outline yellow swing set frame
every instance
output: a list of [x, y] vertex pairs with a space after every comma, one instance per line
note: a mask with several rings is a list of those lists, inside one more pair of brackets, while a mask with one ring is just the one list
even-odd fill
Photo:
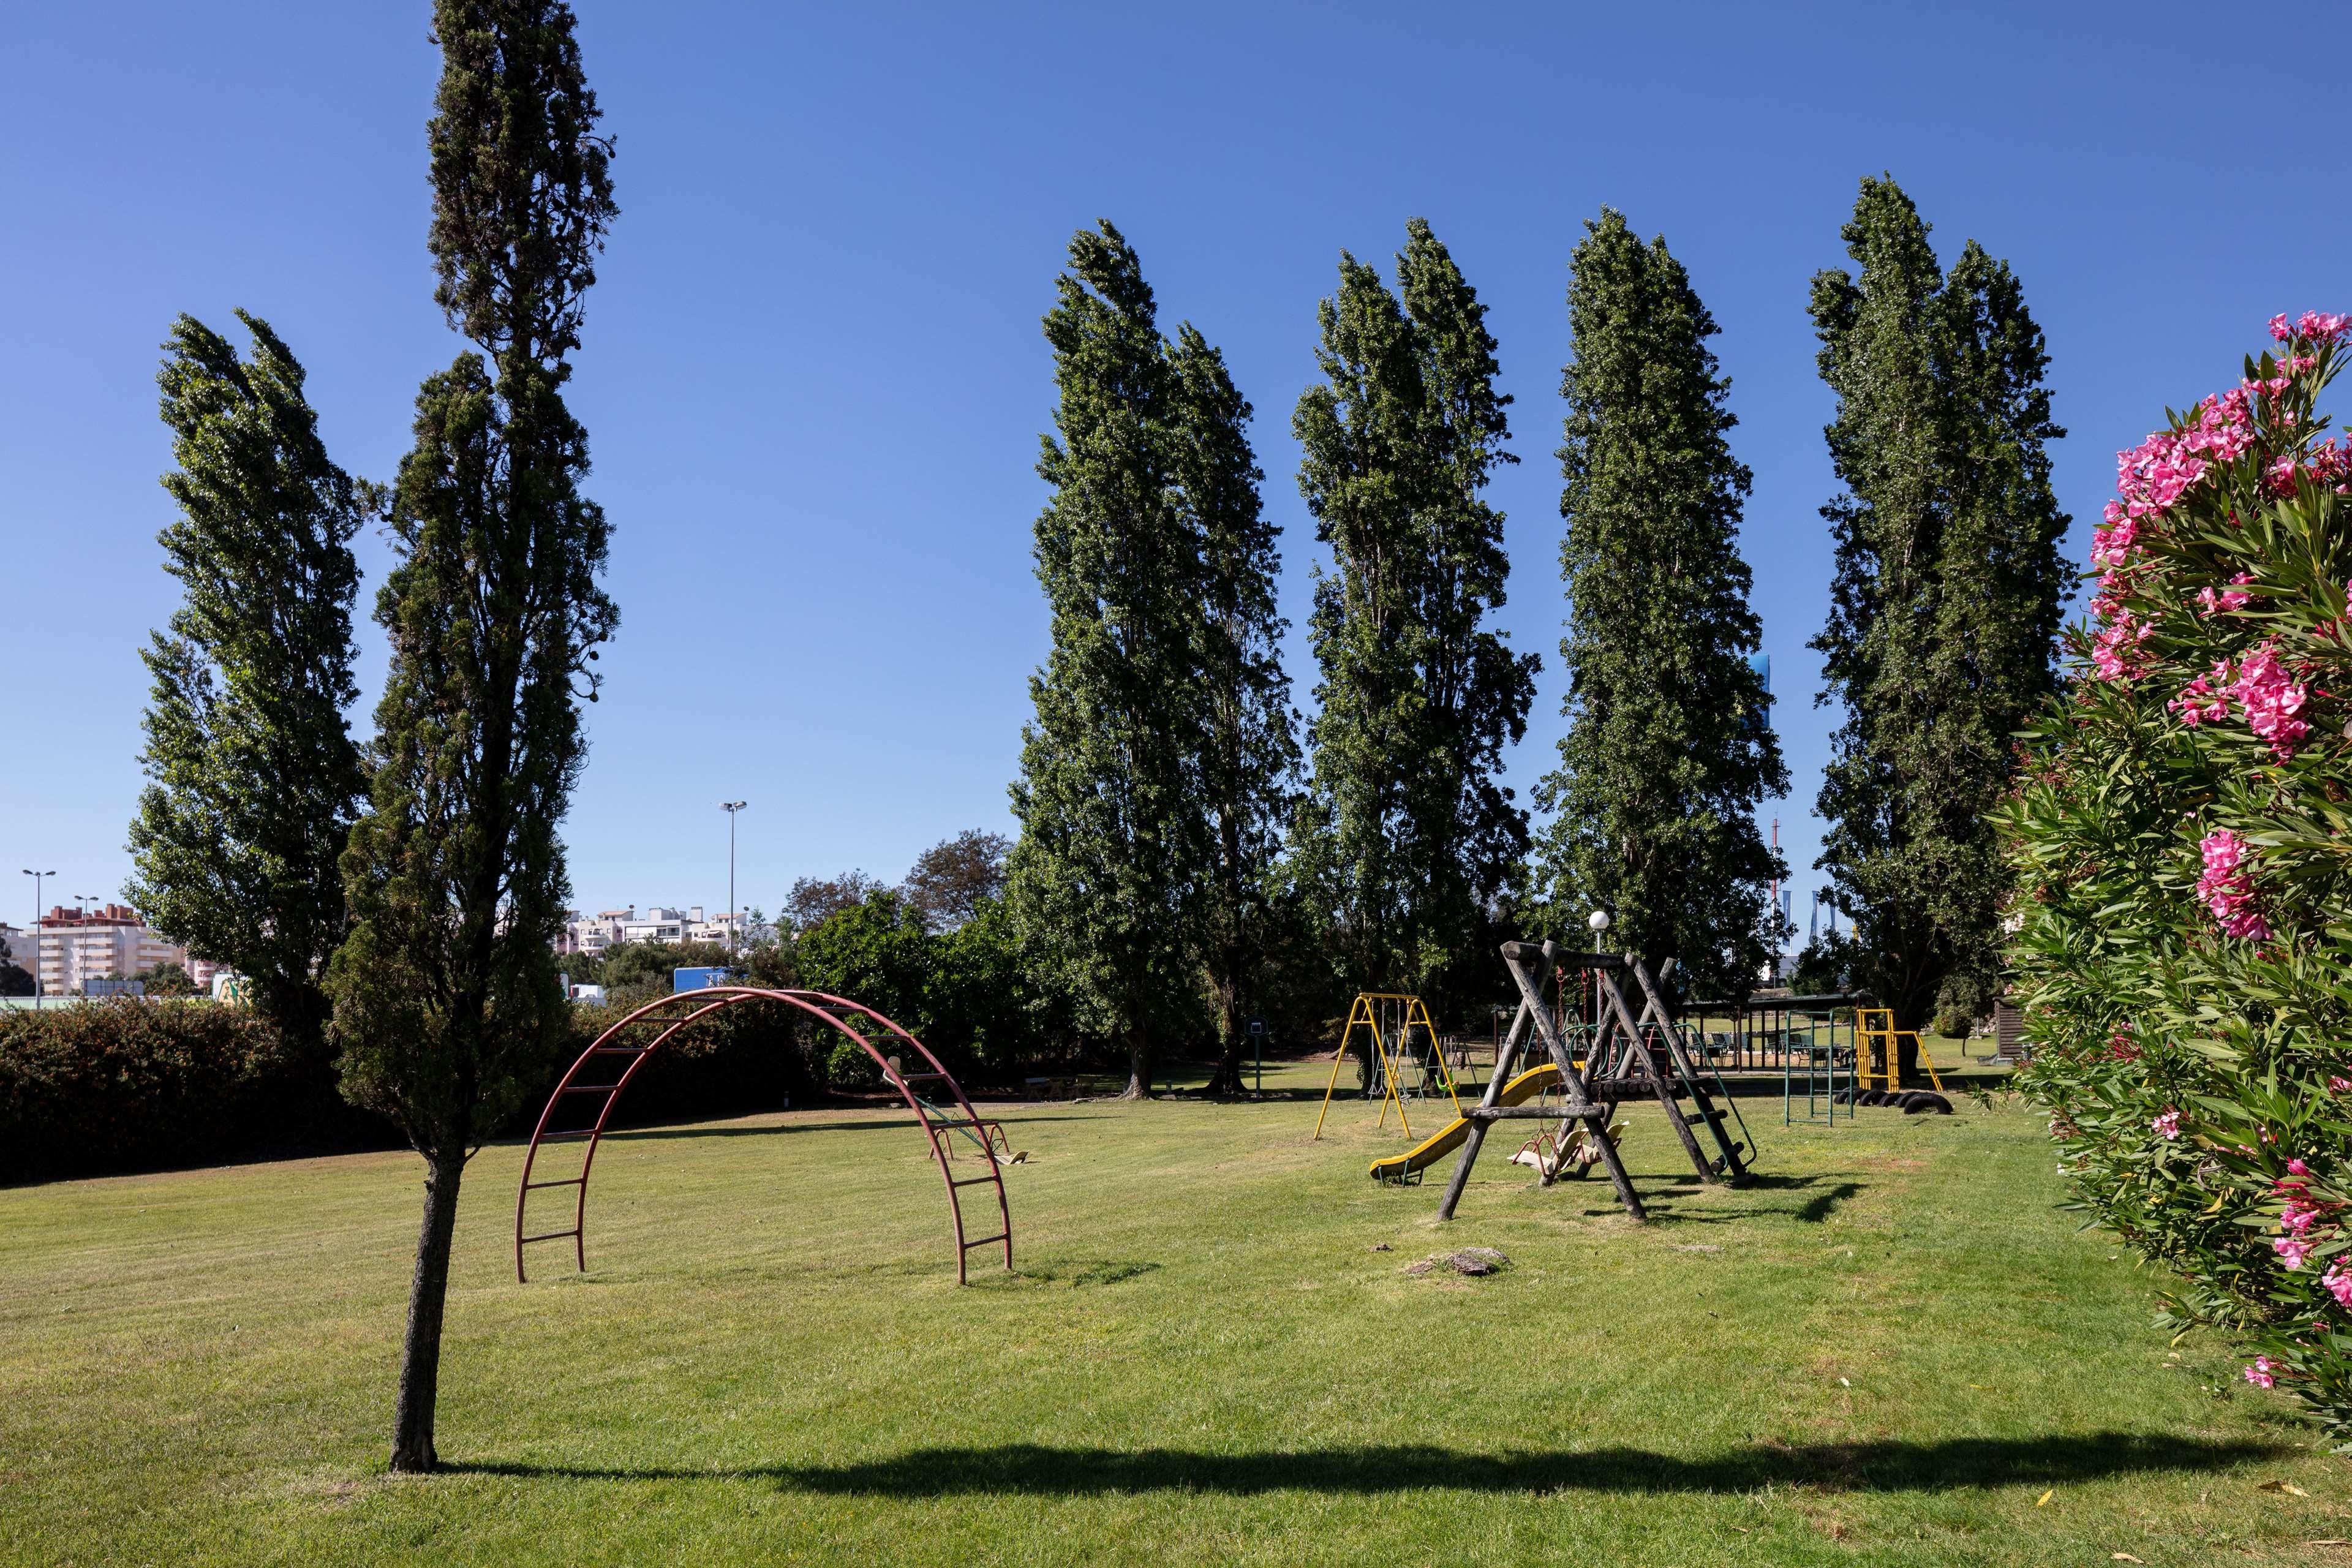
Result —
[[1379, 1126], [1384, 1127], [1387, 1108], [1395, 1105], [1404, 1134], [1412, 1135], [1400, 1087], [1406, 1066], [1415, 1060], [1410, 1055], [1412, 1030], [1420, 1028], [1428, 1043], [1438, 1082], [1453, 1103], [1455, 1119], [1463, 1115], [1457, 1085], [1445, 1060], [1444, 1049], [1423, 1002], [1416, 994], [1361, 993], [1354, 998], [1311, 1141], [1319, 1138], [1342, 1065], [1349, 1058], [1355, 1036], [1360, 1027], [1367, 1032], [1383, 1089]]

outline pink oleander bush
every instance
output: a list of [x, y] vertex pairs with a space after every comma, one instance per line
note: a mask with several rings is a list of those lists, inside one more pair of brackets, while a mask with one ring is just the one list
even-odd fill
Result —
[[2037, 1052], [2021, 1084], [2049, 1114], [2060, 1164], [2089, 1214], [2164, 1271], [2164, 1328], [2220, 1331], [2245, 1348], [2249, 1383], [2298, 1394], [2339, 1440], [2352, 1447], [2352, 654], [2345, 621], [2352, 560], [2352, 451], [2317, 407], [2352, 339], [2352, 317], [2311, 314], [2271, 322], [2273, 342], [2235, 386], [2206, 398], [2119, 458], [2119, 492], [2095, 537], [2091, 625], [2070, 635], [2077, 670], [2065, 696], [2031, 737], [2009, 822], [2020, 882], [2013, 921], [2014, 991]]

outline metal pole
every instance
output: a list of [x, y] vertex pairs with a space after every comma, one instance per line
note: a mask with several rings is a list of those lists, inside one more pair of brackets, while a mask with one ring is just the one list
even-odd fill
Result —
[[740, 956], [740, 938], [735, 923], [735, 900], [736, 814], [749, 805], [747, 801], [720, 802], [730, 819], [730, 854], [728, 927], [730, 952]]
[[54, 869], [44, 872], [26, 868], [22, 873], [36, 879], [36, 911], [33, 927], [35, 943], [32, 970], [35, 985], [36, 1011], [43, 995], [40, 973], [41, 962], [41, 936], [43, 922], [41, 904], [41, 888], [44, 878], [58, 875]]

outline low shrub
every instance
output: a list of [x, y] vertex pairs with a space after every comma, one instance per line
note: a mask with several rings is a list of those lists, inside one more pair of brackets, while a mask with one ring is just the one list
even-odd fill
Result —
[[2012, 963], [2035, 1058], [2020, 1081], [2049, 1112], [2063, 1171], [2089, 1213], [2169, 1275], [2161, 1324], [2225, 1331], [2251, 1353], [2247, 1380], [2296, 1393], [2339, 1439], [2352, 1438], [2352, 649], [2347, 643], [2347, 581], [2352, 571], [2352, 461], [2315, 407], [2352, 335], [2352, 317], [2274, 321], [2277, 349], [2248, 362], [2242, 384], [2194, 405], [2119, 461], [2122, 493], [2095, 535], [2092, 626], [2071, 634], [2077, 678], [2030, 742], [2023, 784], [2010, 814], [2020, 883]]

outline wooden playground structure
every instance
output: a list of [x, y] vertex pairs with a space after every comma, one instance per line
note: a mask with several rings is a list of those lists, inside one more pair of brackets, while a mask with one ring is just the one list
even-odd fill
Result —
[[[1547, 1186], [1560, 1174], [1581, 1175], [1596, 1163], [1605, 1167], [1626, 1213], [1641, 1220], [1647, 1215], [1617, 1150], [1622, 1102], [1655, 1097], [1700, 1178], [1738, 1184], [1748, 1180], [1752, 1141], [1721, 1078], [1697, 1060], [1646, 963], [1638, 956], [1569, 952], [1555, 944], [1512, 942], [1500, 949], [1520, 998], [1479, 1101], [1408, 1152], [1372, 1163], [1370, 1173], [1384, 1182], [1412, 1183], [1440, 1158], [1460, 1151], [1437, 1215], [1450, 1220], [1494, 1123], [1516, 1120], [1536, 1122], [1539, 1131], [1521, 1150]], [[1580, 975], [1578, 1022], [1569, 1023], [1566, 978]], [[1543, 993], [1549, 980], [1559, 994], [1549, 1003]], [[1638, 1015], [1627, 999], [1629, 988], [1641, 999]], [[1594, 1016], [1584, 1022], [1581, 1008], [1589, 1001]]]

